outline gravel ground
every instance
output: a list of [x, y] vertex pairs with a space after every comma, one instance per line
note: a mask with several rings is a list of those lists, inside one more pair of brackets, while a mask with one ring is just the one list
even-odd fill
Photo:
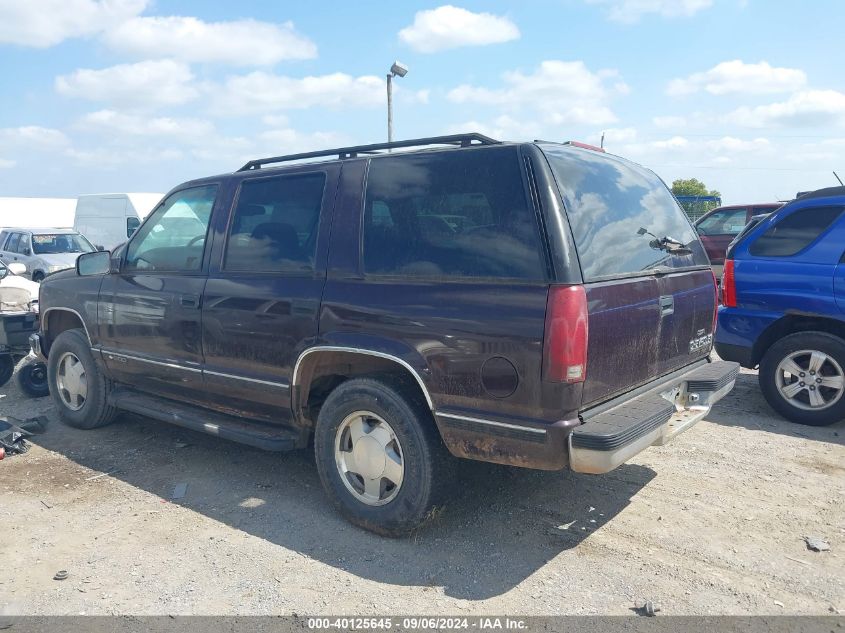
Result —
[[[410, 539], [388, 540], [350, 526], [334, 512], [324, 497], [310, 453], [271, 454], [126, 414], [108, 428], [85, 432], [59, 424], [49, 399], [27, 400], [12, 382], [0, 389], [0, 414], [23, 418], [46, 413], [52, 423], [27, 454], [0, 461], [0, 561], [0, 615], [39, 614], [396, 614], [629, 614], [636, 599], [653, 599], [665, 614], [828, 614], [845, 609], [845, 424], [819, 428], [797, 426], [779, 419], [761, 399], [754, 372], [743, 372], [734, 390], [700, 423], [665, 447], [653, 447], [611, 474], [601, 476], [526, 471], [465, 462], [452, 501], [432, 524]], [[821, 535], [830, 545], [830, 552], [809, 552], [803, 537]], [[172, 501], [173, 488], [187, 483], [186, 496]], [[66, 581], [52, 580], [60, 568], [70, 572]]]

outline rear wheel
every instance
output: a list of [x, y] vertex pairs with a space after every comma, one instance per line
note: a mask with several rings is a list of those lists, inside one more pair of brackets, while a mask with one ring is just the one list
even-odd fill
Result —
[[22, 391], [29, 396], [35, 398], [45, 397], [49, 395], [49, 386], [47, 374], [47, 367], [45, 363], [36, 361], [37, 362], [27, 362], [18, 369], [17, 378], [18, 384]]
[[60, 419], [70, 426], [83, 429], [91, 429], [106, 425], [113, 421], [116, 412], [114, 408], [108, 404], [108, 396], [112, 388], [112, 383], [97, 367], [84, 331], [79, 328], [62, 332], [51, 345], [48, 361], [48, 376], [50, 391], [57, 408]]
[[442, 484], [451, 459], [440, 439], [428, 408], [384, 382], [363, 378], [345, 381], [330, 394], [320, 410], [315, 431], [315, 456], [322, 483], [332, 502], [349, 521], [366, 529], [388, 536], [399, 536], [419, 527], [432, 513], [441, 496]]
[[759, 380], [764, 397], [775, 410], [789, 420], [801, 424], [819, 426], [829, 425], [845, 418], [845, 341], [835, 336], [821, 332], [801, 332], [784, 337], [769, 348], [760, 363]]

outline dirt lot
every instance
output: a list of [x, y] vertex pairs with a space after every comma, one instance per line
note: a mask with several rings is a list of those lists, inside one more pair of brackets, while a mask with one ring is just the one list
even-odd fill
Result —
[[[668, 614], [827, 614], [845, 607], [845, 424], [819, 429], [792, 425], [776, 417], [761, 399], [753, 373], [743, 373], [735, 390], [705, 420], [666, 447], [654, 447], [607, 476], [533, 472], [465, 463], [451, 503], [432, 525], [411, 539], [387, 540], [349, 526], [324, 499], [310, 453], [271, 454], [127, 415], [112, 426], [86, 433], [56, 422], [50, 400], [26, 400], [12, 383], [1, 389], [0, 413], [23, 418], [45, 412], [53, 422], [28, 454], [0, 461], [0, 526], [0, 614], [513, 614], [628, 614], [635, 600], [650, 597]], [[830, 552], [808, 551], [803, 536], [820, 535], [830, 543]], [[185, 497], [171, 501], [174, 485], [188, 484]], [[51, 579], [58, 569], [69, 570], [67, 581]]]

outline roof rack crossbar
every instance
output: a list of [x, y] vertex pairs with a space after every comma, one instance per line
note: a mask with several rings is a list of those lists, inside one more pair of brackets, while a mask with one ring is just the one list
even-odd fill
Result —
[[479, 145], [493, 145], [501, 142], [478, 133], [468, 133], [415, 139], [331, 149], [257, 159], [249, 161], [238, 170], [239, 172], [259, 169], [264, 165], [313, 158], [336, 156], [341, 160], [356, 157], [360, 154], [373, 154], [383, 150], [432, 145], [458, 145], [462, 147], [468, 147], [475, 143]]

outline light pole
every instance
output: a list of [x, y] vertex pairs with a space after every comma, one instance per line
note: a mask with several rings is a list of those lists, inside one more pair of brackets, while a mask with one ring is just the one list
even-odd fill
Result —
[[387, 112], [388, 134], [388, 142], [393, 142], [393, 125], [392, 102], [392, 89], [393, 77], [403, 77], [408, 73], [408, 68], [396, 60], [391, 66], [390, 71], [387, 75]]

